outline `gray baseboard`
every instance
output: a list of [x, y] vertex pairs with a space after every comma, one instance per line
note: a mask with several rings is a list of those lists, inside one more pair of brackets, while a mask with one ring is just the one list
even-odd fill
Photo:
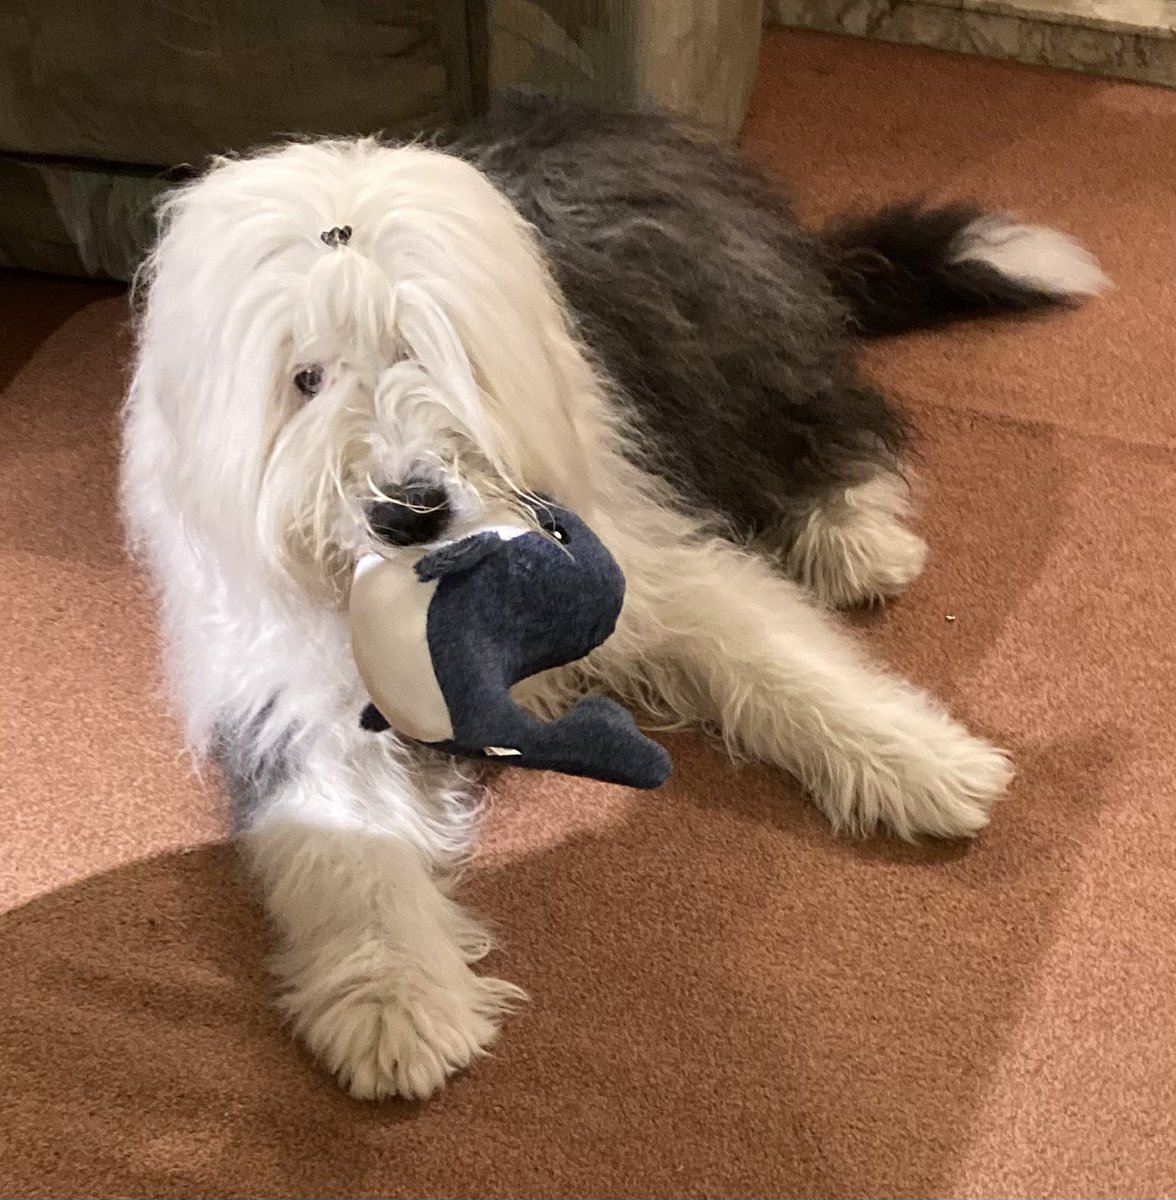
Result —
[[1176, 87], [1176, 0], [767, 0], [768, 23], [943, 49]]

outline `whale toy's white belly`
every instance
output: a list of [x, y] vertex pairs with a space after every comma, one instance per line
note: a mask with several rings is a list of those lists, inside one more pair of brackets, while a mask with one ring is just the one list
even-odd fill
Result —
[[[432, 664], [427, 631], [429, 608], [440, 580], [421, 581], [414, 568], [427, 551], [399, 550], [387, 558], [374, 553], [363, 556], [355, 567], [349, 608], [352, 648], [358, 671], [373, 703], [394, 731], [428, 744], [454, 739], [451, 717]], [[529, 532], [526, 527], [507, 522], [476, 524], [451, 541], [456, 542], [478, 533], [493, 533], [506, 542]], [[488, 754], [510, 755], [516, 751], [488, 747]]]
[[421, 582], [413, 570], [419, 555], [399, 554], [390, 560], [371, 553], [357, 564], [350, 600], [350, 620], [353, 654], [361, 677], [373, 703], [394, 730], [422, 742], [450, 741], [454, 733], [448, 710], [431, 662], [427, 633], [428, 608], [440, 581]]

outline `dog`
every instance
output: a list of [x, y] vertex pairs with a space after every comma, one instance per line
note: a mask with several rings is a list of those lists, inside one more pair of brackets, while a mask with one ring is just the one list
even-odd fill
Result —
[[607, 690], [640, 707], [654, 728], [699, 724], [717, 731], [731, 753], [774, 764], [796, 778], [837, 830], [960, 838], [977, 834], [1012, 776], [1008, 755], [962, 727], [931, 698], [868, 662], [827, 611], [896, 597], [920, 573], [927, 547], [909, 524], [907, 422], [855, 367], [857, 341], [972, 316], [1068, 307], [1106, 285], [1095, 259], [1065, 235], [968, 206], [902, 206], [811, 234], [798, 227], [782, 194], [733, 152], [666, 116], [596, 112], [516, 97], [449, 142], [388, 145], [375, 138], [295, 141], [217, 163], [163, 202], [160, 237], [137, 282], [137, 360], [125, 408], [122, 495], [132, 543], [158, 589], [169, 677], [192, 749], [222, 767], [237, 836], [275, 926], [280, 1004], [298, 1037], [356, 1098], [424, 1098], [485, 1051], [522, 990], [474, 971], [491, 937], [452, 897], [454, 871], [472, 851], [479, 821], [479, 786], [450, 758], [359, 727], [365, 697], [347, 641], [347, 587], [356, 561], [387, 543], [424, 545], [494, 509], [528, 520], [525, 495], [548, 494], [589, 522], [625, 570], [628, 594], [615, 635], [576, 667], [541, 677], [523, 698], [537, 712], [557, 712], [585, 690]]

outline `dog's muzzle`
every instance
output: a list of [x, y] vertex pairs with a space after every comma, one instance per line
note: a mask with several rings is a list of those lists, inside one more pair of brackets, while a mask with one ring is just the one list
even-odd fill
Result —
[[399, 486], [386, 486], [379, 489], [388, 499], [373, 500], [365, 508], [366, 519], [374, 536], [389, 545], [402, 547], [427, 543], [441, 536], [450, 522], [452, 515], [447, 494], [443, 488], [429, 483], [410, 483]]

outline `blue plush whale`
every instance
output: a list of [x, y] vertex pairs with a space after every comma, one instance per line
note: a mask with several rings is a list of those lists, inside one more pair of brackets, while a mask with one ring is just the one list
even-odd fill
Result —
[[543, 721], [521, 709], [508, 694], [512, 685], [545, 670], [568, 664], [588, 654], [612, 633], [622, 608], [625, 585], [620, 567], [588, 526], [569, 510], [545, 503], [537, 512], [541, 531], [521, 526], [491, 526], [422, 554], [400, 550], [388, 558], [370, 555], [357, 566], [350, 604], [353, 649], [360, 674], [372, 700], [360, 719], [366, 729], [389, 729], [453, 755], [504, 760], [518, 766], [551, 770], [640, 788], [660, 787], [671, 770], [666, 750], [639, 732], [629, 712], [608, 697], [590, 696], [557, 720]]

